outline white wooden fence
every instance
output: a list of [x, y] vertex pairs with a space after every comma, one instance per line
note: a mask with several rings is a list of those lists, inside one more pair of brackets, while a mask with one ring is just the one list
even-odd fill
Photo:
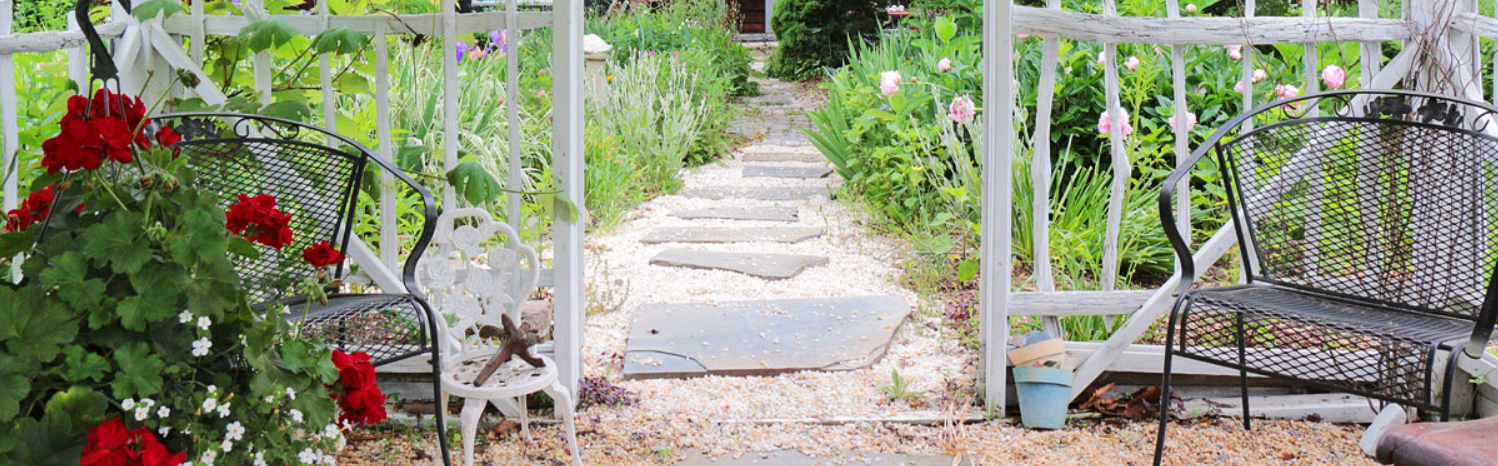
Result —
[[[315, 15], [273, 15], [303, 36], [312, 37], [332, 28], [346, 27], [372, 37], [375, 53], [375, 101], [377, 117], [377, 156], [390, 161], [395, 144], [392, 138], [389, 71], [389, 36], [417, 34], [442, 37], [444, 46], [443, 159], [447, 170], [458, 165], [459, 101], [457, 35], [503, 30], [514, 41], [524, 29], [552, 28], [553, 169], [562, 195], [581, 206], [583, 202], [583, 0], [554, 0], [550, 10], [520, 10], [517, 0], [507, 0], [502, 10], [458, 15], [453, 0], [441, 0], [439, 14], [351, 16], [331, 14], [321, 1]], [[110, 22], [97, 27], [106, 40], [113, 39], [112, 51], [126, 92], [152, 96], [168, 91], [163, 79], [147, 80], [148, 75], [173, 76], [180, 70], [197, 75], [201, 84], [189, 90], [209, 104], [223, 103], [224, 95], [201, 70], [207, 36], [236, 36], [242, 28], [268, 16], [261, 0], [243, 0], [244, 16], [206, 15], [203, 1], [193, 2], [188, 14], [140, 22], [116, 7]], [[9, 175], [0, 195], [4, 209], [14, 208], [19, 201], [16, 171], [19, 126], [17, 89], [13, 61], [16, 54], [67, 50], [71, 79], [85, 84], [87, 52], [82, 33], [77, 30], [11, 34], [13, 2], [0, 1], [0, 131], [4, 142], [1, 172]], [[563, 379], [574, 392], [582, 371], [582, 328], [584, 323], [583, 224], [558, 215], [553, 225], [553, 265], [542, 285], [554, 287], [554, 355]], [[380, 251], [374, 251], [355, 236], [347, 252], [376, 285], [384, 289], [403, 290], [397, 271], [400, 257], [394, 194], [386, 191], [381, 200]], [[518, 85], [518, 48], [507, 59], [506, 113], [511, 140], [508, 149], [509, 189], [522, 190]], [[330, 56], [320, 56], [323, 126], [337, 132], [337, 115]], [[271, 103], [272, 61], [268, 51], [253, 56], [255, 87], [263, 104]], [[520, 227], [521, 195], [511, 193], [506, 200], [506, 218], [518, 231]], [[443, 187], [442, 204], [450, 208], [458, 202], [451, 187]], [[190, 50], [181, 50], [185, 38]]]
[[[1253, 45], [1305, 44], [1303, 92], [1316, 92], [1319, 83], [1318, 42], [1361, 42], [1362, 87], [1389, 89], [1424, 69], [1456, 70], [1451, 89], [1432, 89], [1484, 102], [1478, 40], [1498, 38], [1498, 19], [1479, 15], [1475, 0], [1407, 0], [1400, 18], [1380, 18], [1376, 0], [1358, 0], [1358, 17], [1319, 17], [1316, 0], [1300, 0], [1305, 14], [1299, 17], [1255, 17], [1255, 0], [1242, 0], [1244, 18], [1182, 17], [1180, 0], [1166, 0], [1167, 17], [1122, 17], [1117, 14], [1116, 0], [1103, 0], [1103, 14], [1089, 14], [1062, 10], [1059, 0], [1048, 0], [1046, 8], [1014, 6], [1012, 0], [985, 0], [985, 101], [992, 110], [985, 120], [981, 317], [984, 376], [983, 393], [990, 415], [1004, 414], [1009, 316], [1040, 316], [1046, 328], [1059, 333], [1059, 316], [1128, 314], [1120, 329], [1104, 343], [1071, 346], [1087, 353], [1077, 370], [1072, 392], [1076, 395], [1128, 354], [1159, 354], [1159, 346], [1133, 345], [1173, 305], [1177, 284], [1197, 278], [1174, 275], [1158, 289], [1148, 292], [1117, 290], [1120, 222], [1131, 166], [1122, 131], [1110, 131], [1112, 185], [1108, 207], [1102, 283], [1104, 291], [1056, 291], [1049, 253], [1050, 127], [1060, 39], [1103, 43], [1106, 105], [1112, 128], [1123, 128], [1125, 120], [1121, 107], [1116, 43], [1169, 45], [1175, 119], [1175, 151], [1177, 167], [1191, 152], [1185, 120], [1187, 114], [1185, 49], [1190, 46], [1242, 45], [1242, 81], [1253, 82]], [[1043, 37], [1032, 163], [1035, 292], [1014, 293], [1012, 284], [1011, 215], [1013, 207], [1014, 116], [1014, 38], [1017, 33]], [[1237, 243], [1231, 222], [1193, 250], [1198, 277]], [[1469, 374], [1498, 374], [1498, 358], [1490, 354], [1479, 360], [1464, 359], [1460, 367]], [[1176, 226], [1189, 239], [1190, 206], [1187, 189], [1177, 189]], [[1381, 66], [1382, 44], [1403, 40], [1402, 52]], [[1484, 377], [1491, 399], [1498, 399], [1498, 377]], [[1253, 92], [1243, 92], [1243, 108], [1253, 108]], [[1498, 410], [1498, 402], [1478, 406]], [[1493, 82], [1494, 95], [1498, 97], [1498, 81]], [[1421, 54], [1422, 49], [1441, 52]]]

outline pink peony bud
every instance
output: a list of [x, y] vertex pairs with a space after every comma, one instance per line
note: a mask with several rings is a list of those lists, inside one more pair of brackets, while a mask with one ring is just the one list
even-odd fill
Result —
[[1245, 91], [1245, 85], [1244, 81], [1238, 81], [1235, 85], [1233, 89], [1236, 93], [1243, 94]]
[[[1186, 124], [1185, 128], [1185, 132], [1189, 132], [1198, 124], [1197, 115], [1191, 112], [1187, 112], [1185, 115]], [[1173, 132], [1176, 130], [1178, 125], [1176, 116], [1173, 116], [1166, 121], [1171, 128]]]
[[[1100, 114], [1098, 121], [1098, 130], [1101, 135], [1111, 135], [1112, 122], [1107, 111]], [[1123, 126], [1122, 135], [1126, 137], [1130, 136], [1133, 131], [1127, 112], [1121, 109], [1119, 111], [1123, 120]]]
[[1185, 6], [1185, 10], [1187, 13], [1191, 13], [1193, 14], [1198, 12], [1198, 8], [1196, 4], [1188, 4]]
[[1321, 73], [1322, 82], [1327, 89], [1336, 89], [1342, 87], [1346, 80], [1346, 74], [1343, 69], [1335, 65], [1328, 65]]
[[1263, 69], [1255, 69], [1252, 75], [1252, 82], [1255, 83], [1261, 82], [1267, 79], [1267, 72]]
[[1130, 71], [1136, 71], [1141, 62], [1139, 58], [1135, 56], [1130, 56], [1124, 61], [1124, 66]]
[[961, 124], [967, 124], [972, 123], [975, 117], [976, 109], [974, 102], [970, 99], [964, 96], [958, 96], [953, 99], [949, 106], [949, 116], [955, 122]]
[[937, 68], [939, 72], [946, 73], [952, 69], [952, 65], [951, 61], [947, 58], [943, 58], [938, 61]]
[[1228, 53], [1229, 57], [1233, 60], [1237, 61], [1242, 59], [1241, 45], [1231, 44], [1224, 46]]
[[1279, 99], [1289, 99], [1297, 96], [1302, 92], [1299, 88], [1295, 86], [1287, 84], [1275, 85], [1274, 92]]

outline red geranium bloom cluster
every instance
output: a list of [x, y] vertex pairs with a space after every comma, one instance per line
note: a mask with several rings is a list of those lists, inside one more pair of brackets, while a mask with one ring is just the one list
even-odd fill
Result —
[[376, 384], [375, 370], [370, 361], [370, 356], [365, 352], [345, 353], [340, 350], [335, 350], [332, 356], [332, 361], [339, 372], [339, 384], [343, 390], [335, 390], [334, 398], [341, 409], [340, 418], [346, 422], [367, 425], [378, 423], [387, 417], [384, 405], [385, 397]]
[[[99, 88], [91, 100], [78, 94], [69, 98], [67, 112], [59, 123], [61, 130], [58, 135], [43, 143], [44, 156], [41, 164], [52, 174], [60, 170], [96, 169], [106, 159], [122, 163], [133, 162], [132, 145], [142, 150], [151, 149], [152, 140], [144, 131], [151, 121], [146, 115], [147, 109], [143, 101], [137, 97], [127, 96]], [[181, 137], [168, 128], [163, 128], [154, 135], [157, 143], [173, 146]]]
[[113, 418], [92, 428], [86, 436], [86, 444], [83, 450], [80, 466], [177, 466], [184, 461], [185, 453], [169, 453], [154, 434], [144, 427], [133, 430], [127, 430], [119, 418]]
[[343, 254], [335, 248], [327, 241], [322, 241], [311, 247], [306, 248], [303, 252], [303, 257], [304, 261], [313, 266], [318, 268], [330, 266], [341, 263], [345, 258]]
[[234, 234], [242, 235], [251, 242], [257, 242], [278, 250], [291, 242], [293, 233], [289, 226], [291, 215], [276, 209], [276, 198], [263, 194], [252, 197], [242, 194], [238, 195], [239, 202], [229, 207], [226, 212], [226, 228]]
[[26, 199], [20, 203], [18, 207], [7, 212], [4, 232], [12, 232], [21, 231], [46, 219], [50, 213], [55, 197], [52, 185], [49, 185], [44, 189], [30, 193]]

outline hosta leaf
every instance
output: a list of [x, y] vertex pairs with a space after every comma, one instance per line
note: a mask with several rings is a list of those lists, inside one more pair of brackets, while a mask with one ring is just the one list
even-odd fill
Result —
[[120, 369], [111, 385], [114, 398], [121, 399], [136, 396], [155, 396], [160, 392], [163, 381], [161, 375], [165, 365], [157, 355], [151, 353], [149, 345], [143, 342], [135, 342], [116, 348], [113, 358]]

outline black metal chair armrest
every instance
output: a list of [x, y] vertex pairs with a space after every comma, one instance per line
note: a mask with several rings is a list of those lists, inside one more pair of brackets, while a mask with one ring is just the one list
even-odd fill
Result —
[[1163, 183], [1158, 200], [1161, 223], [1166, 235], [1177, 258], [1181, 279], [1171, 295], [1179, 295], [1189, 290], [1194, 281], [1196, 268], [1189, 240], [1189, 231], [1183, 233], [1176, 228], [1176, 219], [1173, 207], [1173, 203], [1177, 186], [1184, 180], [1189, 182], [1191, 170], [1210, 153], [1218, 148], [1218, 144], [1244, 117], [1239, 117], [1224, 125], [1210, 136], [1205, 144], [1198, 147]]
[[[430, 191], [402, 171], [387, 161], [371, 156], [370, 160], [377, 166], [391, 175], [422, 198], [422, 226], [421, 231], [410, 253], [403, 266], [401, 276], [402, 282], [409, 294], [425, 299], [416, 280], [417, 266], [427, 247], [430, 243], [434, 234], [439, 213], [435, 198]], [[366, 150], [361, 145], [360, 150]]]

